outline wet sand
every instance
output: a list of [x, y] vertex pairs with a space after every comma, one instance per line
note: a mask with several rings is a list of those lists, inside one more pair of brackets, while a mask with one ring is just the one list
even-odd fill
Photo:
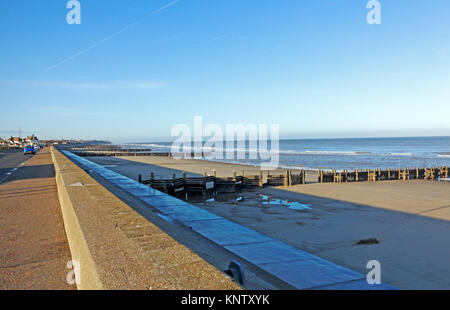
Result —
[[[212, 212], [267, 235], [334, 262], [362, 273], [367, 273], [366, 265], [369, 260], [379, 260], [382, 268], [382, 281], [402, 289], [450, 289], [450, 206], [450, 183], [413, 181], [385, 181], [374, 183], [310, 184], [287, 187], [256, 189], [256, 191], [237, 195], [227, 202], [204, 202], [197, 205]], [[119, 159], [109, 158], [94, 159], [97, 163], [116, 165], [110, 169], [131, 177], [139, 171], [150, 171], [154, 169], [165, 169], [163, 173], [171, 173], [184, 170], [200, 174], [205, 171], [216, 169], [218, 176], [227, 175], [234, 169], [238, 170], [252, 167], [194, 160], [178, 161], [168, 158], [126, 158]], [[285, 205], [264, 205], [260, 199], [260, 194], [270, 195], [274, 199], [283, 199], [312, 205], [310, 210], [291, 210]], [[359, 240], [374, 238], [379, 239], [379, 244], [358, 245]], [[244, 196], [244, 201], [237, 201], [238, 196]]]
[[[212, 175], [214, 169], [216, 172], [216, 177], [232, 177], [234, 169], [238, 176], [243, 170], [246, 175], [259, 175], [261, 168], [258, 166], [243, 165], [203, 160], [176, 159], [169, 157], [147, 157], [120, 157], [121, 159], [155, 165], [172, 169], [194, 173], [198, 175], [202, 175], [205, 173]], [[269, 171], [272, 174], [283, 174], [284, 169], [277, 169]], [[172, 174], [167, 176], [171, 178]]]
[[[137, 178], [138, 174], [142, 174], [144, 176], [148, 176], [153, 171], [156, 177], [171, 179], [174, 172], [179, 178], [184, 170], [188, 176], [201, 176], [205, 173], [212, 176], [215, 169], [217, 177], [232, 177], [234, 169], [237, 175], [241, 175], [242, 171], [245, 175], [258, 176], [262, 168], [256, 166], [219, 162], [204, 160], [175, 159], [170, 157], [146, 156], [139, 157], [127, 156], [125, 157], [89, 157], [96, 162], [107, 165], [109, 161], [113, 165], [120, 161], [122, 165], [127, 165], [128, 169], [132, 169], [133, 163], [140, 163], [149, 165], [147, 170], [134, 170], [134, 178]], [[307, 171], [307, 181], [317, 182], [317, 171]], [[281, 175], [285, 173], [286, 169], [277, 168], [279, 169], [270, 170], [270, 175]], [[292, 173], [297, 174], [301, 170], [292, 169]], [[268, 172], [263, 169], [264, 178]]]
[[[355, 184], [328, 184], [324, 187], [320, 184], [301, 185], [290, 187], [266, 188], [260, 192], [273, 198], [310, 204], [311, 210], [291, 210], [285, 205], [263, 205], [259, 197], [259, 193], [243, 193], [244, 201], [231, 203], [209, 202], [197, 205], [214, 213], [230, 219], [267, 235], [334, 262], [362, 273], [367, 273], [366, 262], [374, 259], [380, 261], [382, 268], [382, 281], [402, 289], [450, 289], [450, 220], [450, 184], [443, 184], [416, 182], [412, 181], [393, 184], [371, 184], [367, 183]], [[358, 245], [358, 241], [376, 237], [378, 244]], [[422, 196], [423, 191], [428, 191], [429, 197]]]

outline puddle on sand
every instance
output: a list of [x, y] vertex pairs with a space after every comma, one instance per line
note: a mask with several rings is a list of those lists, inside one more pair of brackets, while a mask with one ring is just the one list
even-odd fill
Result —
[[225, 198], [221, 195], [217, 195], [204, 201], [206, 202], [247, 202], [251, 203], [254, 202], [261, 203], [261, 200], [263, 205], [268, 205], [268, 206], [272, 205], [285, 206], [293, 210], [312, 210], [311, 205], [298, 202], [285, 200], [275, 199], [271, 199], [271, 197], [266, 195], [261, 195], [257, 197], [239, 196], [234, 195], [234, 197], [229, 196]]
[[290, 209], [295, 210], [312, 210], [311, 205], [307, 204], [303, 204], [299, 202], [293, 202], [286, 200], [273, 199], [269, 199], [269, 196], [265, 195], [262, 195], [263, 204], [266, 205], [281, 205], [286, 206]]
[[240, 201], [244, 201], [244, 199], [241, 195], [240, 197], [233, 199], [235, 198], [231, 199], [226, 199], [225, 201], [222, 197], [222, 199], [216, 199], [216, 197], [211, 198], [206, 200], [206, 202], [227, 202]]

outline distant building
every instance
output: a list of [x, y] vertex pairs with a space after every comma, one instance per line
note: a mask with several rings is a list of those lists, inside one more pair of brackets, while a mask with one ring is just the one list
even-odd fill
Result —
[[30, 136], [29, 136], [24, 139], [26, 143], [33, 145], [37, 145], [39, 144], [39, 140], [34, 134]]
[[23, 143], [25, 142], [22, 138], [18, 137], [10, 137], [7, 141], [8, 143], [12, 145], [19, 146]]

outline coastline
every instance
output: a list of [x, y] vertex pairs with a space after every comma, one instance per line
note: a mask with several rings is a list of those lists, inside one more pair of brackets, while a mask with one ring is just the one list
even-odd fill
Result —
[[[199, 175], [203, 175], [204, 172], [211, 175], [215, 169], [217, 177], [231, 177], [233, 174], [234, 169], [238, 175], [243, 171], [247, 175], [258, 175], [261, 170], [260, 166], [250, 164], [232, 163], [202, 159], [177, 159], [169, 157], [159, 157], [153, 156], [139, 157], [127, 156], [125, 157], [121, 157], [121, 159], [163, 167], [179, 171], [184, 171]], [[269, 171], [272, 174], [282, 174], [288, 169], [281, 168], [277, 168]], [[266, 175], [266, 170], [263, 171]], [[171, 177], [171, 174], [166, 176]]]
[[[238, 193], [228, 201], [206, 201], [195, 204], [199, 207], [253, 229], [268, 236], [287, 243], [318, 256], [362, 273], [366, 273], [366, 263], [373, 259], [379, 260], [384, 271], [383, 281], [399, 288], [410, 289], [450, 289], [450, 284], [446, 279], [450, 278], [450, 267], [446, 263], [450, 254], [450, 237], [448, 233], [450, 229], [450, 184], [423, 180], [411, 180], [409, 181], [383, 181], [377, 182], [310, 184], [287, 187], [268, 187], [246, 192]], [[260, 168], [242, 165], [200, 160], [179, 160], [163, 157], [128, 157], [124, 158], [98, 157], [91, 160], [122, 174], [135, 179], [138, 173], [146, 175], [153, 171], [158, 171], [159, 175], [166, 177], [186, 171], [193, 175], [201, 175], [216, 170], [217, 176], [231, 176], [233, 169], [239, 174], [242, 168], [245, 174], [258, 174]], [[282, 204], [266, 206], [260, 199], [262, 194], [278, 199], [310, 205], [310, 209], [293, 210]], [[357, 245], [358, 241], [376, 237], [380, 244]], [[311, 176], [318, 177], [315, 171]]]
[[[277, 162], [280, 167], [293, 170], [297, 169], [310, 170], [330, 170], [381, 169], [388, 169], [424, 167], [450, 166], [450, 137], [443, 136], [441, 137], [408, 137], [386, 138], [355, 138], [333, 139], [280, 139], [278, 147], [279, 153]], [[235, 146], [234, 148], [208, 147], [202, 149], [205, 153], [219, 151], [223, 158], [221, 161], [229, 163], [259, 165], [261, 159], [250, 159], [250, 154], [257, 152], [266, 152], [253, 148], [247, 140], [245, 148]], [[140, 148], [145, 147], [151, 149], [155, 152], [171, 152], [172, 142], [119, 144], [123, 147]], [[222, 151], [227, 152], [245, 151], [246, 159], [230, 162]], [[188, 148], [187, 152], [194, 150]]]
[[[93, 161], [103, 165], [113, 165], [120, 163], [121, 168], [117, 172], [121, 173], [131, 178], [137, 179], [139, 174], [143, 175], [143, 179], [148, 179], [151, 172], [153, 172], [156, 178], [167, 179], [172, 179], [174, 172], [177, 177], [181, 177], [183, 171], [186, 171], [188, 177], [200, 177], [205, 173], [208, 175], [213, 175], [215, 169], [216, 176], [220, 178], [233, 177], [233, 170], [240, 176], [242, 172], [247, 176], [256, 176], [262, 171], [264, 178], [268, 173], [272, 175], [284, 175], [287, 170], [291, 170], [294, 175], [300, 173], [300, 169], [293, 169], [279, 168], [272, 170], [261, 170], [261, 166], [216, 161], [200, 159], [177, 159], [169, 157], [149, 156], [126, 156], [116, 158], [110, 157], [95, 157], [91, 158]], [[316, 170], [305, 170], [306, 178], [306, 182], [318, 182], [318, 174]], [[131, 163], [147, 165], [145, 169]]]

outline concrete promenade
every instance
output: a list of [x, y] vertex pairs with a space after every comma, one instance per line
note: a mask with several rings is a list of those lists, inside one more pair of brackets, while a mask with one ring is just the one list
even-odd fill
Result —
[[70, 252], [66, 236], [58, 197], [54, 169], [49, 148], [43, 150], [20, 166], [11, 168], [18, 168], [0, 183], [0, 289], [55, 289], [59, 290], [76, 289], [76, 286], [67, 284], [66, 277], [67, 273], [66, 264], [71, 258]]
[[[130, 193], [164, 214], [169, 222], [177, 222], [191, 229], [200, 235], [240, 257], [240, 261], [244, 260], [250, 263], [294, 288], [299, 289], [394, 289], [390, 286], [385, 284], [372, 286], [367, 283], [365, 274], [356, 272], [350, 269], [340, 266], [260, 233], [247, 227], [226, 219], [193, 205], [158, 191], [129, 178], [121, 175], [81, 157], [67, 151], [62, 151], [65, 155], [86, 170], [112, 182], [120, 189]], [[145, 216], [149, 213], [148, 208], [140, 208], [139, 213]]]
[[[58, 152], [52, 155], [50, 148], [46, 148], [33, 157], [26, 157], [19, 153], [4, 161], [6, 171], [12, 171], [0, 181], [0, 290], [31, 289], [66, 290], [87, 289], [241, 289], [229, 277], [145, 219], [93, 179], [88, 174]], [[80, 283], [69, 285], [66, 280], [68, 272], [67, 264], [71, 259], [80, 263]]]
[[73, 259], [79, 262], [81, 267], [81, 279], [78, 289], [215, 289], [242, 289], [222, 272], [142, 216], [100, 184], [88, 174], [56, 149], [52, 149], [59, 195], [65, 227]]

